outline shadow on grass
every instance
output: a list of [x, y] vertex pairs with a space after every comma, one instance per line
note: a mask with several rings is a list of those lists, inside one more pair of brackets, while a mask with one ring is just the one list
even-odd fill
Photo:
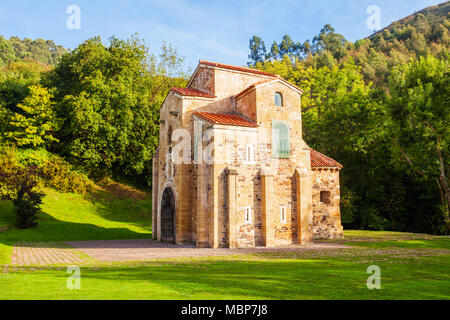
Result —
[[0, 233], [0, 243], [7, 243], [24, 241], [29, 242], [67, 241], [100, 240], [137, 239], [151, 239], [151, 231], [145, 233], [136, 232], [126, 228], [107, 228], [92, 224], [86, 223], [80, 223], [61, 221], [42, 211], [39, 215], [38, 227], [22, 230], [14, 227], [5, 232]]
[[[156, 285], [165, 291], [173, 293], [173, 298], [195, 298], [195, 295], [210, 295], [223, 298], [230, 297], [246, 297], [254, 299], [292, 299], [299, 298], [321, 299], [330, 298], [332, 291], [338, 294], [343, 274], [346, 274], [346, 284], [356, 288], [365, 284], [365, 268], [341, 271], [337, 265], [311, 263], [307, 262], [280, 262], [276, 261], [262, 262], [229, 261], [218, 259], [210, 262], [166, 263], [155, 263], [151, 265], [136, 267], [108, 267], [95, 270], [81, 269], [83, 288], [95, 285], [99, 291], [106, 287], [110, 287], [109, 294], [122, 283], [126, 283], [129, 290], [130, 298], [158, 298], [152, 288]], [[36, 272], [36, 276], [42, 273], [52, 272], [56, 277], [68, 278], [64, 271], [57, 273], [45, 270]], [[142, 284], [146, 284], [147, 292], [136, 292], [133, 288]], [[21, 270], [27, 272], [26, 268]]]
[[110, 221], [130, 223], [146, 228], [151, 227], [151, 223], [152, 203], [150, 199], [141, 200], [125, 199], [113, 199], [109, 200], [104, 200], [100, 201], [92, 200], [97, 209], [97, 215], [105, 219]]
[[[88, 269], [82, 270], [83, 289], [103, 292], [106, 287], [108, 295], [102, 298], [113, 299], [114, 292], [123, 282], [127, 284], [129, 298], [158, 299], [158, 289], [170, 294], [175, 298], [200, 298], [205, 297], [224, 298], [243, 297], [251, 299], [448, 299], [450, 294], [447, 284], [448, 271], [445, 273], [445, 265], [435, 263], [423, 265], [420, 269], [413, 265], [379, 265], [383, 271], [382, 290], [368, 290], [366, 286], [367, 276], [366, 269], [367, 265], [335, 260], [319, 261], [248, 261], [215, 259], [197, 262], [155, 263], [143, 266], [130, 266], [102, 267], [96, 270]], [[51, 274], [55, 277], [67, 278], [67, 275], [63, 272]], [[47, 273], [52, 271], [40, 271], [36, 274]]]

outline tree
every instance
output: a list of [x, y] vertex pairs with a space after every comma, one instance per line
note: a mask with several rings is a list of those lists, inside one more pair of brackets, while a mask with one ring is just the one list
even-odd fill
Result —
[[49, 143], [58, 141], [53, 135], [58, 129], [59, 123], [53, 108], [52, 95], [47, 89], [40, 86], [30, 86], [30, 95], [26, 97], [23, 102], [17, 105], [18, 111], [9, 120], [9, 131], [5, 132], [5, 138], [20, 147], [36, 147], [45, 146]]
[[[334, 158], [344, 165], [341, 175], [341, 208], [343, 223], [346, 228], [358, 228], [378, 230], [390, 230], [441, 234], [447, 232], [448, 202], [445, 189], [448, 184], [448, 132], [441, 128], [448, 128], [448, 73], [433, 71], [432, 63], [414, 75], [403, 68], [412, 60], [422, 55], [429, 54], [447, 63], [450, 34], [450, 25], [448, 17], [449, 2], [441, 6], [429, 8], [423, 15], [419, 14], [398, 21], [382, 31], [355, 43], [348, 42], [327, 24], [314, 39], [311, 47], [307, 41], [302, 46], [291, 40], [297, 54], [294, 60], [286, 56], [271, 54], [271, 60], [253, 65], [258, 69], [279, 75], [303, 90], [302, 103], [304, 138], [309, 146]], [[395, 99], [391, 101], [388, 96], [392, 70], [399, 66], [402, 71], [396, 76]], [[436, 98], [439, 91], [442, 98]], [[398, 108], [404, 111], [395, 113]], [[396, 114], [396, 120], [391, 119]]]
[[346, 46], [347, 41], [344, 36], [335, 32], [335, 29], [331, 25], [327, 24], [321, 31], [319, 35], [314, 37], [313, 42], [313, 49], [315, 53], [319, 53], [323, 51], [327, 51], [331, 53], [335, 59], [340, 59], [344, 57], [346, 53], [345, 44]]
[[11, 37], [8, 42], [13, 50], [14, 60], [19, 60], [30, 59], [35, 61], [41, 63], [49, 65], [55, 65], [59, 62], [61, 58], [68, 51], [59, 45], [56, 45], [53, 41], [49, 40], [38, 39], [34, 40], [28, 39], [24, 39], [22, 40], [17, 37]]
[[143, 178], [148, 184], [151, 180], [151, 160], [158, 143], [159, 127], [159, 109], [171, 86], [182, 86], [186, 80], [180, 69], [182, 60], [172, 46], [163, 45], [161, 57], [152, 56], [139, 38], [135, 36], [125, 41], [114, 38], [110, 39], [108, 47], [104, 45], [99, 37], [89, 39], [69, 54], [65, 55], [60, 62], [44, 81], [47, 86], [55, 90], [56, 109], [58, 117], [64, 120], [57, 137], [60, 141], [57, 147], [59, 153], [94, 177], [99, 177], [116, 173], [122, 176], [126, 175], [133, 177], [144, 175]]
[[267, 54], [265, 44], [263, 40], [260, 37], [254, 36], [250, 39], [249, 45], [250, 51], [250, 53], [248, 57], [251, 61], [247, 64], [250, 66], [254, 65], [257, 63], [263, 62], [267, 59]]
[[49, 66], [30, 60], [25, 61], [20, 61], [12, 62], [6, 67], [1, 70], [0, 75], [0, 142], [5, 139], [4, 132], [9, 131], [9, 122], [14, 113], [21, 111], [17, 106], [20, 103], [29, 95], [29, 87], [33, 85], [39, 85], [41, 74], [49, 70]]
[[280, 50], [278, 45], [275, 40], [271, 46], [270, 57], [272, 59], [277, 59], [280, 55]]
[[392, 75], [390, 83], [390, 111], [392, 122], [392, 132], [397, 150], [408, 164], [413, 172], [427, 181], [435, 181], [442, 204], [442, 213], [446, 222], [446, 232], [449, 233], [449, 213], [450, 201], [449, 174], [449, 162], [448, 157], [450, 149], [450, 112], [449, 107], [450, 79], [448, 69], [448, 59], [440, 60], [431, 56], [426, 56], [395, 69]]
[[44, 194], [36, 190], [38, 185], [37, 170], [31, 167], [23, 168], [16, 165], [15, 160], [15, 154], [14, 149], [4, 148], [0, 152], [0, 200], [9, 200], [13, 202], [17, 216], [16, 221], [16, 226], [21, 229], [24, 229], [36, 226], [36, 222]]
[[0, 36], [0, 68], [6, 66], [10, 63], [16, 59], [14, 50], [12, 46], [9, 41], [2, 36]]

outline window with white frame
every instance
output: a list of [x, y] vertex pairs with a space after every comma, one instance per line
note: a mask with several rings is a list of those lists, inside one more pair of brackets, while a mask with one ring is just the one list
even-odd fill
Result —
[[287, 223], [286, 210], [286, 208], [284, 207], [280, 207], [280, 219], [282, 223]]
[[246, 150], [245, 162], [248, 163], [253, 163], [254, 161], [254, 149], [253, 144], [247, 144], [246, 147], [245, 152]]
[[252, 221], [252, 208], [250, 207], [246, 207], [245, 210], [245, 222], [247, 223], [251, 223]]

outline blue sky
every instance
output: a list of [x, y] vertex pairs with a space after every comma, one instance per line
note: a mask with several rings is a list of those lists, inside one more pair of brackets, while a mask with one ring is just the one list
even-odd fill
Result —
[[[113, 35], [124, 39], [137, 32], [144, 39], [154, 53], [158, 53], [163, 40], [173, 44], [186, 59], [187, 66], [193, 69], [200, 59], [244, 66], [248, 60], [248, 43], [251, 36], [257, 35], [263, 38], [268, 48], [275, 39], [278, 43], [284, 34], [288, 34], [296, 41], [310, 39], [319, 32], [323, 25], [329, 23], [349, 40], [354, 41], [372, 34], [366, 22], [370, 15], [366, 10], [371, 4], [380, 7], [382, 27], [423, 8], [444, 2], [440, 0], [222, 0], [127, 0], [15, 0], [0, 2], [0, 34], [8, 38], [13, 35], [21, 37], [51, 39], [67, 48], [74, 48], [88, 38], [99, 34], [104, 41]], [[81, 10], [81, 30], [69, 30], [65, 24], [70, 15], [65, 12], [69, 5], [77, 5]]]

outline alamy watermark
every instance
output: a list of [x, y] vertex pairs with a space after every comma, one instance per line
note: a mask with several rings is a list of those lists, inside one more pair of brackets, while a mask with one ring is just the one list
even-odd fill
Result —
[[373, 31], [377, 31], [381, 29], [381, 10], [379, 6], [375, 5], [370, 5], [367, 9], [366, 13], [370, 15], [366, 22], [368, 28]]
[[67, 269], [66, 273], [70, 274], [70, 275], [67, 279], [66, 285], [69, 290], [77, 290], [81, 289], [81, 272], [80, 267], [76, 266], [69, 266]]
[[75, 5], [71, 5], [67, 7], [66, 12], [66, 13], [70, 15], [67, 19], [66, 24], [67, 28], [70, 30], [80, 30], [81, 28], [81, 10], [79, 6]]
[[367, 268], [366, 272], [371, 275], [367, 280], [366, 284], [368, 289], [370, 290], [374, 290], [375, 289], [380, 290], [381, 288], [381, 270], [379, 266], [376, 265], [372, 265]]

